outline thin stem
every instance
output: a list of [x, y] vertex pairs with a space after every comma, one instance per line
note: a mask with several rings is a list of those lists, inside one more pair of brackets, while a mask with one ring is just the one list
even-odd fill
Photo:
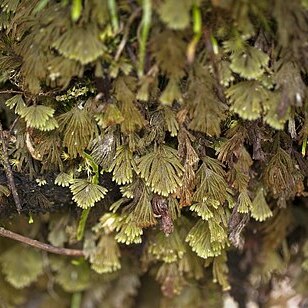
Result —
[[36, 248], [52, 253], [56, 254], [61, 255], [76, 257], [80, 257], [84, 256], [84, 254], [82, 250], [70, 249], [65, 248], [57, 247], [32, 239], [29, 238], [16, 233], [5, 229], [6, 228], [0, 227], [0, 236], [8, 238]]
[[144, 72], [144, 67], [146, 52], [146, 45], [150, 29], [151, 21], [152, 9], [151, 0], [143, 0], [143, 14], [141, 24], [141, 35], [139, 40], [139, 44], [138, 75], [140, 77], [142, 77]]
[[23, 94], [24, 92], [23, 91], [15, 90], [2, 90], [1, 92], [0, 90], [0, 94]]
[[14, 179], [12, 170], [10, 165], [9, 160], [7, 145], [7, 139], [3, 130], [1, 122], [0, 123], [0, 139], [2, 142], [2, 148], [3, 164], [5, 171], [8, 183], [8, 185], [11, 191], [18, 213], [20, 214], [22, 208], [19, 196], [16, 187]]
[[80, 308], [81, 304], [82, 295], [81, 292], [77, 292], [73, 293], [71, 301], [71, 308]]
[[86, 208], [88, 209], [83, 209], [78, 225], [77, 232], [77, 239], [78, 241], [82, 240], [82, 239], [84, 235], [85, 228], [88, 216], [91, 208]]
[[111, 18], [111, 20], [114, 32], [116, 33], [118, 31], [119, 27], [119, 23], [117, 10], [117, 6], [115, 0], [108, 0], [108, 6]]
[[16, 125], [20, 118], [20, 116], [17, 116], [11, 125], [9, 129], [9, 134], [13, 134], [12, 133]]
[[129, 31], [131, 26], [133, 22], [139, 15], [141, 11], [141, 8], [137, 8], [130, 17], [125, 27], [123, 37], [120, 43], [115, 56], [115, 61], [118, 61], [125, 46], [129, 36]]

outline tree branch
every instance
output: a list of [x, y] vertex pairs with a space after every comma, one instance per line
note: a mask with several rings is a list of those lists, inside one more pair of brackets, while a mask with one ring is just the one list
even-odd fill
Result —
[[75, 257], [82, 257], [84, 256], [84, 252], [82, 250], [70, 249], [65, 248], [57, 247], [32, 239], [29, 238], [16, 233], [5, 229], [6, 228], [0, 227], [0, 236], [3, 237], [9, 238], [27, 245], [46, 251], [55, 254], [68, 256]]

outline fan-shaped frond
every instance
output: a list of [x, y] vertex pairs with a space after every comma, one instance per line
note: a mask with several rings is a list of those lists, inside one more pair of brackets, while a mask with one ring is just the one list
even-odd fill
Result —
[[124, 184], [131, 183], [133, 178], [133, 172], [137, 169], [135, 161], [133, 157], [133, 154], [127, 146], [123, 145], [117, 148], [115, 156], [113, 161], [109, 169], [109, 171], [113, 173], [113, 180], [118, 184]]
[[58, 39], [53, 42], [53, 47], [57, 49], [61, 54], [70, 59], [79, 61], [82, 64], [87, 64], [95, 60], [105, 52], [103, 44], [99, 37], [99, 32], [97, 28], [94, 24], [89, 24], [85, 27], [81, 27], [77, 26], [67, 29]]
[[79, 206], [84, 209], [94, 206], [95, 202], [99, 201], [99, 200], [103, 199], [108, 190], [105, 188], [97, 184], [94, 184], [83, 179], [75, 179], [71, 185], [70, 184], [70, 189], [73, 195], [73, 199], [77, 204]]
[[138, 174], [140, 174], [141, 178], [145, 179], [146, 185], [150, 186], [153, 192], [166, 196], [176, 191], [182, 184], [181, 177], [183, 173], [183, 168], [178, 157], [176, 150], [168, 146], [162, 145], [155, 149], [151, 152], [137, 159], [137, 166]]
[[64, 132], [63, 141], [63, 146], [66, 146], [68, 149], [68, 154], [73, 158], [82, 153], [89, 144], [90, 140], [92, 139], [96, 128], [95, 123], [86, 109], [82, 109], [78, 107], [74, 107], [69, 111], [65, 113], [60, 115], [57, 119], [60, 125], [60, 129]]

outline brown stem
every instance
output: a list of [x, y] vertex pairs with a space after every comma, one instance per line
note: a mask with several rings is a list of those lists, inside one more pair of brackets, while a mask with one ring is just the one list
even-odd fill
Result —
[[0, 123], [0, 139], [2, 142], [2, 148], [3, 164], [8, 183], [8, 185], [11, 191], [18, 213], [20, 214], [22, 208], [19, 196], [16, 187], [11, 167], [9, 161], [8, 151], [7, 146], [7, 139], [3, 130], [1, 122]]
[[2, 90], [4, 91], [0, 91], [0, 94], [23, 94], [23, 91], [13, 90]]
[[32, 239], [29, 238], [16, 233], [5, 229], [6, 228], [0, 227], [0, 236], [12, 239], [33, 247], [52, 253], [56, 254], [61, 255], [76, 257], [83, 257], [84, 255], [83, 251], [82, 250], [70, 249], [65, 248], [57, 247]]
[[125, 46], [128, 39], [129, 35], [130, 28], [133, 22], [139, 15], [141, 11], [141, 8], [137, 8], [139, 9], [134, 10], [133, 14], [130, 17], [126, 26], [124, 30], [124, 34], [122, 40], [119, 45], [118, 49], [115, 56], [115, 61], [118, 61]]

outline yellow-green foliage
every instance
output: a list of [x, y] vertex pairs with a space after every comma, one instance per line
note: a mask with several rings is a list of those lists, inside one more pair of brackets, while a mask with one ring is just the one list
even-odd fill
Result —
[[[0, 223], [25, 235], [63, 246], [73, 246], [83, 250], [85, 258], [70, 260], [59, 257], [50, 258], [45, 254], [0, 240], [0, 306], [31, 305], [31, 290], [18, 290], [15, 299], [9, 293], [29, 286], [34, 287], [33, 303], [37, 300], [41, 307], [56, 307], [57, 298], [65, 298], [62, 306], [80, 307], [134, 307], [138, 287], [146, 296], [137, 296], [140, 307], [170, 307], [222, 307], [220, 292], [241, 284], [245, 289], [249, 284], [267, 291], [274, 273], [287, 273], [294, 281], [292, 286], [302, 279], [299, 269], [290, 272], [287, 266], [302, 266], [307, 271], [307, 218], [307, 198], [308, 76], [308, 0], [233, 1], [215, 0], [104, 0], [0, 0]], [[13, 204], [11, 183], [6, 183], [9, 164], [13, 170], [23, 204], [22, 218], [12, 220], [4, 204]], [[245, 282], [239, 283], [228, 265], [234, 263], [235, 249], [244, 249], [238, 256], [238, 272], [245, 272]], [[35, 179], [35, 186], [20, 184], [19, 175]], [[37, 187], [48, 186], [48, 192], [45, 196]], [[247, 296], [253, 297], [257, 293], [245, 290]], [[32, 217], [38, 212], [50, 212], [45, 215]], [[161, 292], [154, 286], [153, 278], [160, 286]]]

